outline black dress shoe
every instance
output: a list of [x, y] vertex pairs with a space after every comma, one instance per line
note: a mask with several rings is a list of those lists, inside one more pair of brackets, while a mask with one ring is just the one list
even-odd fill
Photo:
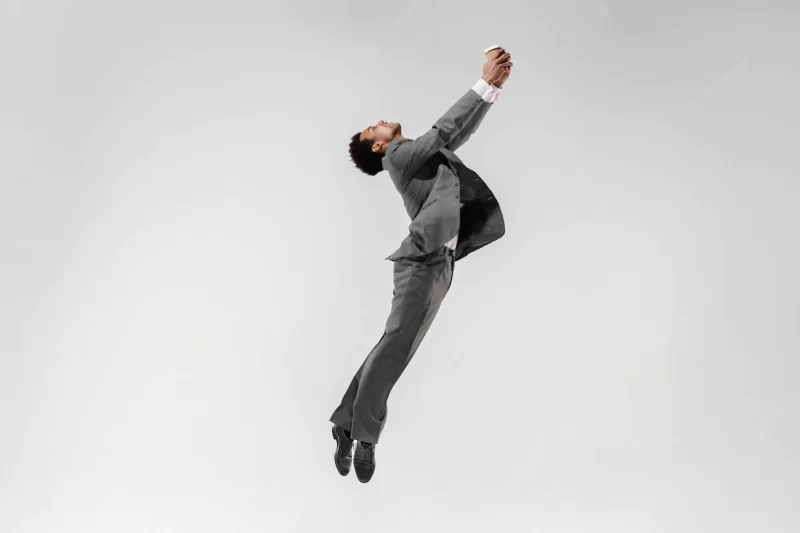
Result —
[[375, 469], [375, 443], [365, 447], [363, 442], [359, 442], [356, 447], [355, 456], [353, 461], [357, 477], [360, 482], [365, 483], [371, 479]]
[[337, 425], [332, 425], [332, 431], [333, 437], [337, 442], [337, 447], [334, 456], [336, 468], [343, 477], [349, 474], [353, 457], [352, 449], [354, 441], [346, 436], [343, 428]]

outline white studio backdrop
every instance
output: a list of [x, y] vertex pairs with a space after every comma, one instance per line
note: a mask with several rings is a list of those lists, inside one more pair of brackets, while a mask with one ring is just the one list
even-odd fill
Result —
[[[516, 532], [790, 532], [799, 530], [800, 448], [798, 375], [800, 347], [800, 185], [797, 159], [799, 10], [796, 2], [667, 1], [469, 2], [43, 1], [0, 2], [0, 512], [0, 531], [12, 533], [177, 532], [511, 531]], [[366, 486], [336, 473], [328, 419], [355, 371], [381, 336], [392, 298], [392, 254], [406, 233], [409, 220], [386, 172], [370, 178], [353, 167], [346, 150], [350, 135], [379, 120], [400, 121], [406, 138], [422, 135], [481, 75], [484, 47], [500, 43], [513, 53], [514, 72], [480, 129], [458, 153], [495, 191], [505, 215], [507, 235], [455, 265], [454, 282], [430, 331], [391, 396], [374, 479]]]

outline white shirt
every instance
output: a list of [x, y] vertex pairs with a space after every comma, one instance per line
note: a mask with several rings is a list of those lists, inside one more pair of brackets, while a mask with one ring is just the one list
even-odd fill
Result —
[[[502, 89], [497, 87], [494, 85], [490, 85], [484, 80], [481, 77], [472, 88], [477, 94], [481, 96], [484, 101], [493, 103], [497, 98]], [[455, 251], [458, 238], [458, 234], [457, 234], [444, 245]], [[485, 53], [493, 49], [499, 46], [493, 46], [486, 49]], [[463, 201], [461, 205], [463, 206]]]

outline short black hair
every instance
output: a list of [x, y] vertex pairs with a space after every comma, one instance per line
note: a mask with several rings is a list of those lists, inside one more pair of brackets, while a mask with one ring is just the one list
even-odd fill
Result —
[[382, 161], [385, 154], [372, 151], [373, 144], [373, 140], [360, 140], [361, 131], [352, 136], [349, 146], [350, 157], [355, 166], [367, 175], [374, 176], [383, 170]]

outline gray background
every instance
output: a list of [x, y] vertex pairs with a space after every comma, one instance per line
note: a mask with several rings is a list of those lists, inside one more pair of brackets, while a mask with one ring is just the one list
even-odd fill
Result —
[[[797, 159], [799, 13], [796, 2], [561, 1], [557, 2], [182, 2], [34, 1], [0, 2], [1, 115], [0, 270], [0, 529], [4, 532], [337, 532], [341, 531], [786, 532], [798, 531], [800, 294], [800, 188]], [[513, 53], [514, 73], [484, 124], [458, 155], [487, 180], [503, 206], [508, 229], [505, 238], [456, 265], [453, 285], [430, 332], [391, 397], [374, 479], [367, 486], [336, 474], [328, 419], [358, 366], [381, 335], [392, 297], [392, 263], [384, 260], [405, 237], [409, 220], [387, 174], [365, 177], [347, 159], [349, 136], [380, 119], [400, 121], [408, 138], [423, 134], [481, 75], [483, 48], [498, 43]]]

